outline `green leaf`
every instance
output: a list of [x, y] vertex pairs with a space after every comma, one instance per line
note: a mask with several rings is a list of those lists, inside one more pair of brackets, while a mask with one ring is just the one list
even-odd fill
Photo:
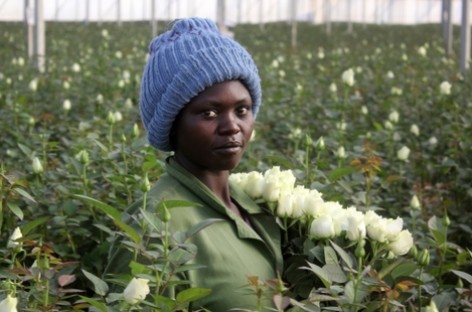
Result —
[[80, 296], [82, 300], [83, 300], [99, 310], [99, 311], [103, 312], [107, 312], [107, 310], [106, 305], [100, 302], [90, 298], [82, 296]]
[[332, 283], [332, 281], [328, 272], [327, 272], [320, 267], [314, 264], [308, 262], [309, 267], [300, 267], [300, 269], [304, 269], [308, 270], [312, 272], [317, 276], [318, 276], [326, 288], [330, 288]]
[[13, 190], [14, 191], [23, 197], [34, 203], [37, 203], [31, 195], [21, 188], [17, 187], [14, 187]]
[[207, 219], [191, 227], [186, 233], [187, 237], [191, 237], [200, 231], [214, 223], [223, 221], [223, 219], [213, 218], [209, 218], [211, 219]]
[[151, 213], [142, 209], [141, 208], [141, 212], [144, 218], [148, 225], [150, 225], [155, 231], [160, 232], [162, 231], [162, 222], [157, 216], [155, 213]]
[[438, 219], [435, 215], [428, 220], [428, 225], [429, 229], [435, 240], [439, 245], [443, 244], [447, 242], [446, 234], [446, 230], [447, 230], [444, 225], [442, 219]]
[[348, 166], [350, 167], [345, 167], [337, 168], [331, 171], [328, 175], [329, 180], [332, 182], [334, 182], [338, 180], [344, 176], [354, 173], [357, 169], [354, 167]]
[[21, 228], [22, 234], [25, 236], [33, 229], [44, 223], [45, 223], [51, 218], [49, 217], [43, 217], [36, 219], [27, 223], [26, 225]]
[[325, 263], [328, 264], [338, 264], [338, 259], [335, 250], [329, 246], [325, 246], [327, 247], [324, 247], [324, 253]]
[[18, 143], [18, 146], [23, 153], [27, 156], [31, 156], [33, 153], [30, 148], [20, 143]]
[[338, 263], [331, 263], [323, 266], [323, 270], [328, 273], [328, 274], [331, 278], [333, 282], [342, 283], [344, 283], [348, 281], [347, 277], [345, 273], [339, 265]]
[[392, 270], [391, 274], [394, 279], [396, 279], [399, 277], [411, 276], [413, 272], [417, 269], [418, 269], [418, 265], [415, 262], [411, 261], [406, 261], [400, 264]]
[[121, 219], [121, 215], [119, 211], [111, 206], [107, 204], [93, 198], [83, 195], [77, 194], [75, 194], [72, 196], [88, 204], [92, 205], [92, 206], [101, 210], [111, 217], [113, 220], [120, 219]]
[[94, 292], [99, 295], [104, 297], [107, 293], [109, 289], [108, 285], [101, 279], [91, 273], [86, 271], [87, 270], [82, 269], [83, 274], [87, 277], [87, 279], [91, 281], [94, 287]]
[[456, 275], [463, 279], [464, 279], [472, 285], [472, 275], [469, 274], [465, 272], [455, 270], [451, 270], [451, 272], [452, 272]]
[[140, 243], [142, 238], [132, 227], [125, 223], [121, 219], [121, 214], [118, 210], [107, 204], [87, 196], [78, 194], [74, 194], [73, 197], [85, 202], [102, 211], [110, 217], [111, 217], [114, 222], [117, 226], [119, 228], [123, 231], [136, 243]]
[[350, 255], [343, 250], [342, 248], [332, 241], [330, 239], [330, 242], [333, 247], [346, 265], [348, 266], [348, 268], [352, 270], [354, 266], [353, 261]]
[[17, 216], [20, 220], [23, 220], [24, 216], [23, 212], [20, 207], [16, 204], [11, 202], [7, 202], [7, 205], [11, 212]]
[[182, 291], [177, 294], [176, 299], [179, 303], [188, 303], [202, 298], [207, 296], [211, 293], [211, 289], [201, 288], [190, 288]]
[[403, 258], [398, 258], [396, 261], [390, 264], [386, 267], [380, 270], [378, 276], [380, 280], [383, 280], [386, 275], [387, 275], [398, 266], [406, 260]]

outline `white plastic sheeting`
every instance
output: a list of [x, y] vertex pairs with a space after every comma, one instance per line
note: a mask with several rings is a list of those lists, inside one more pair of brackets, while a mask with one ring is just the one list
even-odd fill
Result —
[[[226, 24], [234, 24], [239, 22], [250, 23], [271, 22], [281, 20], [290, 20], [290, 8], [292, 1], [297, 1], [297, 19], [301, 21], [309, 21], [315, 23], [352, 21], [358, 23], [401, 24], [439, 23], [442, 1], [438, 0], [226, 0]], [[44, 0], [44, 16], [47, 21], [114, 21], [151, 20], [152, 0]], [[155, 16], [159, 20], [168, 20], [190, 16], [198, 16], [211, 18], [216, 20], [217, 8], [216, 0], [156, 0]], [[19, 21], [24, 19], [24, 0], [0, 0], [0, 20], [9, 21]], [[452, 0], [452, 19], [455, 24], [460, 24], [462, 13], [462, 0]]]

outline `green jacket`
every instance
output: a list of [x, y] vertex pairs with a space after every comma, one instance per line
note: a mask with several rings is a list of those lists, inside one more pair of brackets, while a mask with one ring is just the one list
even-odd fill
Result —
[[[223, 220], [214, 223], [191, 237], [190, 242], [196, 245], [197, 253], [193, 263], [206, 266], [201, 269], [187, 271], [185, 277], [195, 287], [208, 288], [212, 289], [212, 294], [193, 304], [192, 309], [204, 308], [214, 312], [226, 311], [232, 308], [251, 310], [256, 310], [256, 297], [252, 288], [247, 288], [249, 276], [257, 276], [260, 281], [273, 280], [277, 278], [277, 273], [282, 273], [283, 261], [281, 251], [280, 231], [274, 217], [262, 209], [240, 189], [234, 185], [230, 185], [231, 196], [246, 213], [250, 226], [238, 216], [228, 209], [224, 205], [205, 185], [178, 164], [170, 157], [166, 163], [166, 174], [162, 175], [147, 196], [147, 201], [158, 200], [182, 200], [202, 204], [198, 206], [170, 209], [171, 217], [169, 224], [171, 233], [188, 230], [194, 225], [207, 219], [216, 218]], [[124, 257], [122, 252], [115, 253], [111, 261], [114, 273], [124, 273], [129, 272], [128, 264], [130, 257]], [[132, 214], [136, 213], [143, 203], [138, 201], [127, 211]], [[264, 305], [270, 305], [270, 301], [266, 300]]]

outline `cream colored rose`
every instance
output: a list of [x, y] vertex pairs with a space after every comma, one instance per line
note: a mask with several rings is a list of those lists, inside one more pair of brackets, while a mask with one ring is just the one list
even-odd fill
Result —
[[313, 238], [318, 239], [331, 238], [335, 236], [335, 231], [333, 221], [330, 215], [324, 215], [312, 221], [311, 225], [310, 226], [310, 236]]
[[400, 116], [398, 112], [399, 111], [393, 110], [395, 111], [392, 111], [389, 115], [388, 119], [392, 122], [394, 123], [398, 123], [399, 121], [399, 116]]
[[451, 93], [451, 89], [452, 85], [447, 81], [443, 81], [440, 85], [439, 90], [440, 88], [440, 94], [445, 95], [449, 95]]
[[42, 165], [41, 162], [38, 157], [34, 157], [32, 161], [32, 168], [34, 173], [39, 174], [43, 172], [44, 170]]
[[410, 203], [410, 207], [414, 209], [415, 210], [419, 210], [421, 209], [421, 205], [419, 200], [417, 196], [418, 195], [414, 195], [411, 199]]
[[397, 151], [397, 157], [398, 159], [403, 161], [407, 161], [410, 153], [410, 149], [406, 146], [403, 146], [402, 148]]
[[145, 298], [150, 292], [149, 285], [148, 287], [149, 280], [140, 278], [133, 278], [129, 283], [125, 289], [123, 293], [123, 296], [126, 302], [130, 304], [135, 304], [142, 300], [146, 299]]
[[7, 248], [12, 249], [22, 248], [21, 247], [22, 243], [17, 240], [21, 239], [23, 237], [22, 233], [19, 227], [16, 227], [12, 233], [9, 239], [7, 244]]
[[10, 296], [12, 295], [7, 295], [7, 297], [0, 302], [0, 312], [17, 312], [17, 308], [18, 300], [17, 298]]
[[251, 172], [249, 172], [246, 177], [245, 192], [252, 198], [258, 198], [262, 197], [264, 189], [265, 183], [263, 175], [259, 172], [255, 171]]
[[293, 193], [282, 191], [279, 197], [277, 208], [277, 215], [280, 217], [285, 218], [292, 217], [293, 212], [294, 200]]
[[419, 136], [420, 131], [419, 128], [416, 124], [412, 124], [410, 128], [410, 132], [416, 136]]
[[413, 245], [413, 238], [411, 233], [407, 230], [402, 230], [398, 235], [395, 240], [388, 244], [388, 249], [393, 252], [396, 256], [401, 256], [406, 254], [410, 250]]
[[346, 237], [351, 241], [358, 241], [366, 237], [366, 227], [364, 215], [362, 212], [358, 211], [353, 207], [351, 207], [346, 209], [345, 213], [345, 217], [347, 222], [346, 233]]
[[349, 86], [353, 86], [355, 82], [354, 73], [353, 69], [349, 69], [345, 71], [344, 71], [342, 75], [342, 80], [345, 84]]

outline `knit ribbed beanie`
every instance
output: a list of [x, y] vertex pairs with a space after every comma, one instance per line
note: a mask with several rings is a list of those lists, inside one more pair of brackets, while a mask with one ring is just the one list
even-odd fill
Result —
[[232, 39], [219, 33], [216, 24], [211, 20], [199, 18], [189, 18], [176, 21], [170, 29], [152, 40], [149, 47], [149, 58], [143, 73], [140, 94], [140, 111], [142, 120], [148, 134], [149, 143], [156, 148], [165, 151], [171, 151], [170, 132], [175, 119], [183, 107], [193, 98], [207, 88], [215, 84], [231, 80], [239, 80], [246, 86], [251, 96], [253, 104], [253, 113], [255, 118], [261, 104], [261, 87], [257, 67], [248, 52], [238, 43]]

